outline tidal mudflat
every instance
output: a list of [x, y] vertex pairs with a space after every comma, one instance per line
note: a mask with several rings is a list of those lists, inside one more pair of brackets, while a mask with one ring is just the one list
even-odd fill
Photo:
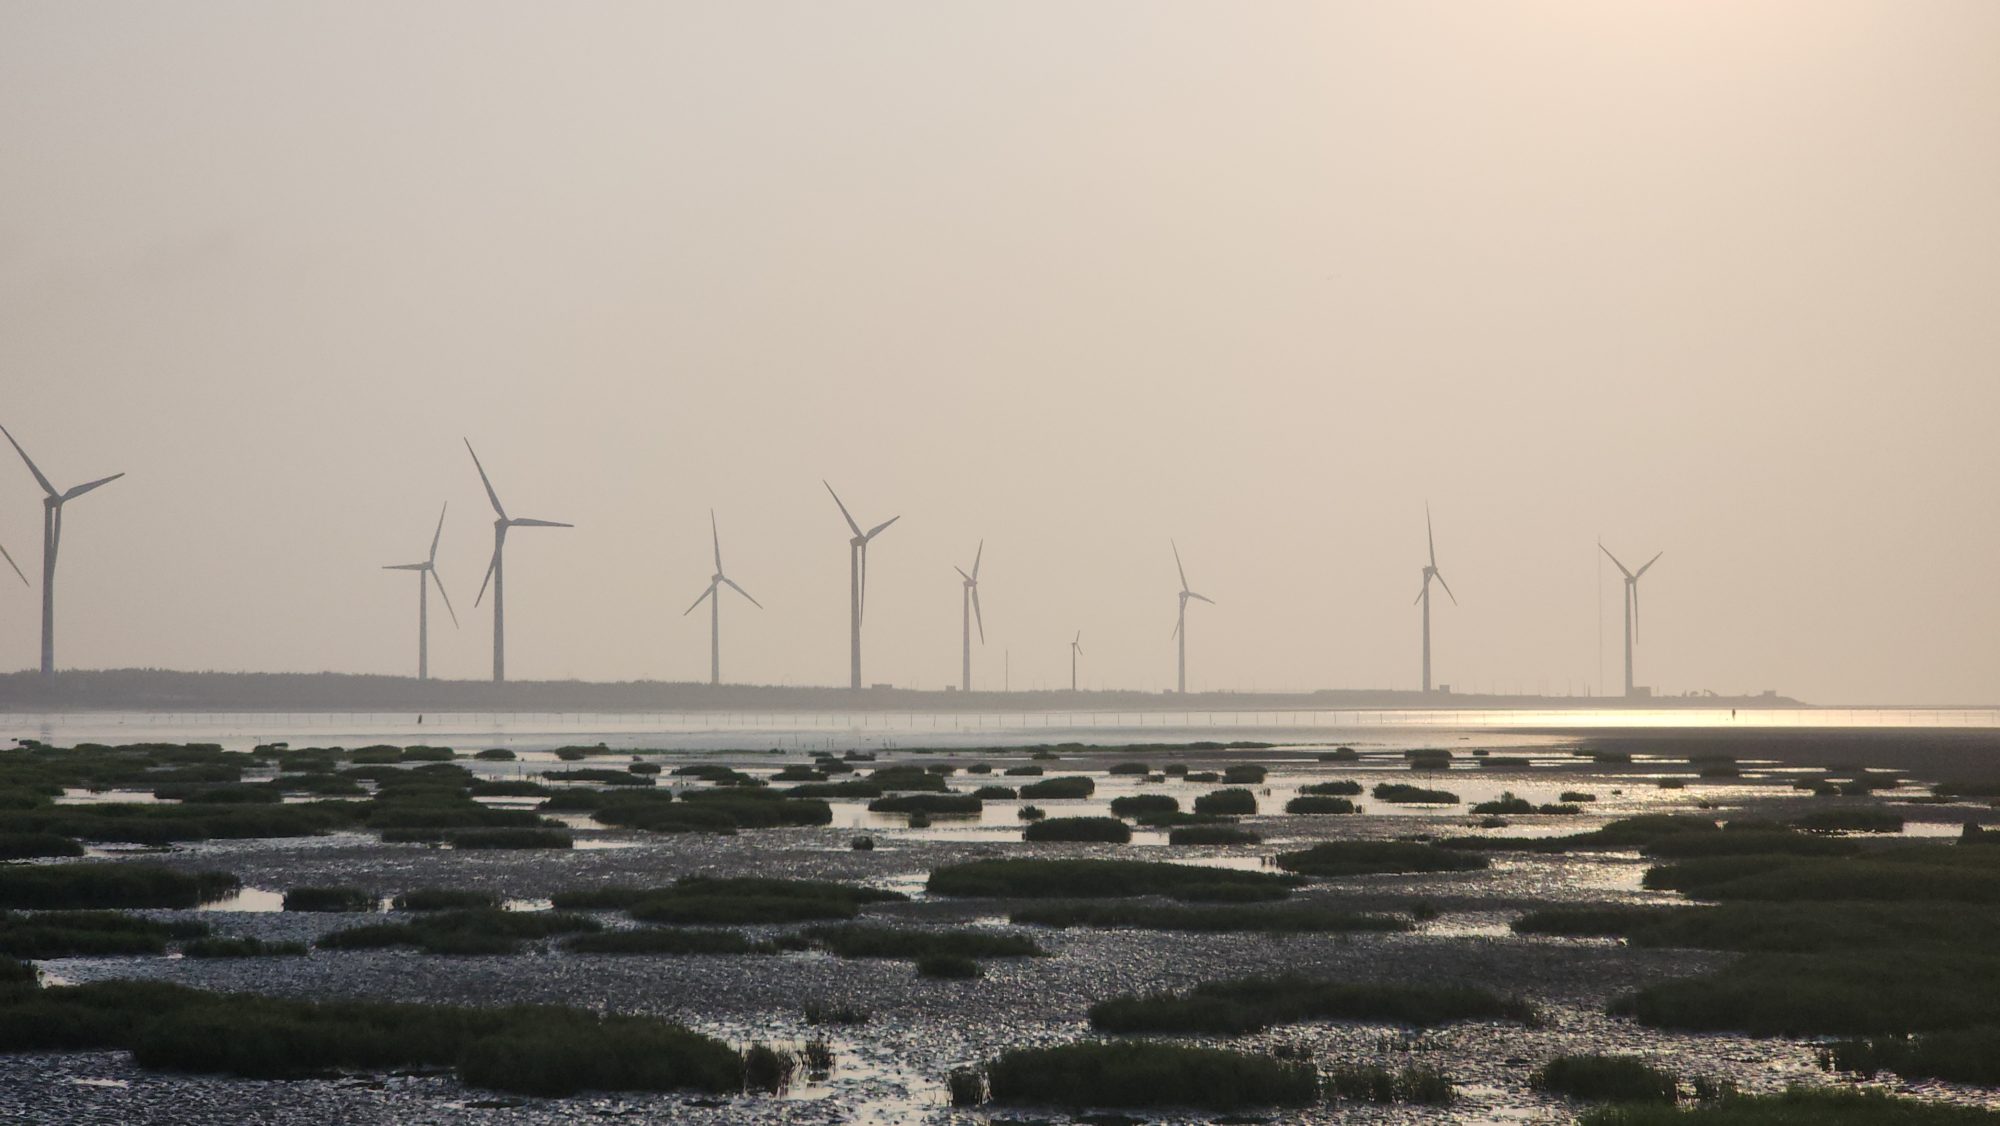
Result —
[[[1963, 826], [1996, 821], [1991, 778], [1913, 776], [1885, 763], [1675, 748], [1488, 738], [1419, 748], [1353, 744], [896, 748], [856, 751], [425, 747], [26, 746], [0, 753], [0, 978], [0, 1115], [37, 1122], [568, 1122], [609, 1116], [695, 1122], [1216, 1121], [1649, 1121], [1663, 1112], [1694, 1122], [1984, 1120], [2000, 1078], [2000, 968], [1985, 947], [2000, 918], [2000, 848]], [[1895, 1102], [1789, 1095], [1792, 1088], [1890, 1091]]]

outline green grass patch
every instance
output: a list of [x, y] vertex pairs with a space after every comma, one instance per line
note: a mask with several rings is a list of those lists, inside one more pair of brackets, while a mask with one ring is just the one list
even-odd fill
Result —
[[392, 906], [395, 910], [421, 912], [491, 908], [498, 908], [501, 904], [501, 896], [497, 893], [465, 889], [423, 888], [399, 894], [392, 899]]
[[1835, 1042], [1824, 1050], [1825, 1064], [1842, 1071], [1857, 1072], [1871, 1079], [1879, 1072], [1888, 1071], [1908, 1080], [1935, 1079], [1991, 1087], [2000, 1085], [2000, 1027], [1988, 1026], [1928, 1033], [1912, 1036], [1887, 1036]]
[[379, 901], [375, 894], [367, 890], [349, 886], [301, 886], [284, 890], [283, 910], [291, 912], [374, 912]]
[[1006, 1051], [986, 1066], [986, 1083], [992, 1102], [1023, 1105], [1138, 1107], [1182, 1107], [1219, 1111], [1268, 1106], [1299, 1107], [1312, 1105], [1318, 1098], [1318, 1076], [1311, 1064], [1283, 1062], [1267, 1055], [1157, 1043], [1124, 1041], [1107, 1043], [1090, 1042]]
[[241, 882], [232, 874], [210, 871], [187, 873], [156, 864], [139, 862], [87, 862], [57, 865], [13, 865], [0, 867], [0, 909], [169, 908], [190, 908], [235, 894]]
[[322, 937], [317, 944], [326, 949], [369, 949], [389, 947], [413, 947], [431, 955], [492, 955], [517, 953], [522, 941], [600, 930], [602, 923], [589, 916], [563, 911], [527, 912], [482, 909], [438, 912], [405, 922], [371, 924], [335, 932]]
[[1018, 792], [1021, 799], [1041, 800], [1080, 799], [1090, 797], [1095, 791], [1095, 781], [1085, 776], [1061, 776], [1048, 778], [1021, 786]]
[[1110, 804], [1111, 813], [1118, 816], [1138, 818], [1180, 812], [1179, 800], [1170, 795], [1158, 794], [1138, 794], [1114, 798]]
[[1370, 792], [1376, 800], [1399, 804], [1456, 804], [1460, 802], [1459, 796], [1448, 791], [1426, 788], [1404, 783], [1377, 783]]
[[1342, 797], [1308, 795], [1291, 799], [1285, 806], [1285, 813], [1299, 815], [1319, 815], [1350, 814], [1358, 812], [1360, 807], [1348, 798]]
[[1580, 1100], [1627, 1103], [1676, 1103], [1680, 1097], [1680, 1080], [1675, 1073], [1653, 1066], [1639, 1056], [1586, 1054], [1562, 1056], [1551, 1060], [1531, 1074], [1531, 1085], [1536, 1089]]
[[1068, 817], [1047, 819], [1029, 824], [1023, 830], [1023, 839], [1030, 842], [1079, 842], [1125, 844], [1131, 841], [1131, 828], [1121, 819], [1114, 817]]
[[82, 956], [125, 956], [163, 953], [169, 940], [198, 937], [207, 933], [206, 923], [165, 923], [114, 911], [96, 910], [39, 911], [31, 914], [0, 913], [0, 954], [22, 959], [41, 959]]
[[1454, 1086], [1441, 1070], [1428, 1065], [1406, 1065], [1395, 1072], [1377, 1065], [1349, 1065], [1330, 1068], [1323, 1079], [1328, 1097], [1349, 1101], [1364, 1101], [1378, 1104], [1449, 1105], [1455, 1098]]
[[1258, 810], [1256, 799], [1251, 790], [1240, 788], [1230, 788], [1211, 791], [1197, 796], [1193, 803], [1194, 813], [1210, 815], [1255, 815]]

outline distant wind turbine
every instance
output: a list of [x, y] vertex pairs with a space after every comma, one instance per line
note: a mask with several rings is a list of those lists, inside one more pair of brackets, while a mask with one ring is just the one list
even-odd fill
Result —
[[1071, 643], [1071, 692], [1076, 692], [1078, 687], [1077, 668], [1077, 657], [1082, 652], [1080, 644], [1080, 629]]
[[1426, 525], [1429, 562], [1423, 569], [1423, 585], [1416, 601], [1422, 604], [1422, 682], [1423, 692], [1429, 694], [1432, 688], [1431, 662], [1430, 599], [1430, 584], [1434, 578], [1456, 605], [1456, 599], [1436, 564], [1434, 536], [1432, 531], [1430, 510], [1426, 504]]
[[0, 426], [0, 434], [5, 434], [45, 493], [42, 601], [41, 674], [46, 681], [55, 677], [54, 638], [54, 581], [62, 524], [62, 509], [66, 503], [123, 476], [122, 472], [73, 487], [65, 491], [56, 489], [8, 431]]
[[858, 691], [862, 686], [862, 627], [866, 586], [867, 551], [870, 542], [898, 520], [900, 516], [893, 517], [875, 526], [864, 533], [830, 485], [823, 480], [853, 534], [850, 543], [851, 643], [851, 687]]
[[711, 607], [711, 685], [719, 685], [719, 587], [726, 584], [761, 610], [761, 604], [743, 588], [725, 575], [720, 553], [719, 534], [713, 508], [711, 518], [715, 571], [707, 588], [684, 613], [686, 617], [705, 600], [709, 600]]
[[971, 642], [973, 625], [977, 621], [980, 641], [984, 642], [983, 625], [978, 594], [978, 576], [983, 555], [983, 539], [976, 552], [974, 565], [969, 575], [964, 569], [954, 567], [963, 579], [962, 616], [962, 678], [961, 691], [969, 693], [971, 689]]
[[1178, 667], [1177, 690], [1183, 696], [1186, 692], [1186, 649], [1187, 635], [1185, 627], [1187, 606], [1190, 598], [1214, 605], [1213, 600], [1190, 589], [1181, 560], [1178, 554], [1177, 543], [1172, 544], [1181, 583], [1177, 623], [1172, 635], [1178, 639]]
[[383, 569], [412, 571], [419, 572], [419, 641], [418, 680], [428, 680], [428, 590], [431, 582], [435, 582], [456, 629], [458, 622], [440, 577], [436, 572], [435, 563], [447, 504], [440, 510], [440, 516], [427, 559], [421, 562], [401, 565], [387, 565]]
[[508, 528], [516, 526], [573, 528], [571, 524], [537, 519], [509, 518], [467, 438], [465, 443], [478, 471], [495, 513], [495, 547], [487, 573], [475, 602], [477, 607], [490, 583], [495, 595], [493, 658], [493, 680], [497, 683], [505, 681], [504, 614], [504, 549]]
[[1639, 614], [1638, 581], [1657, 561], [1664, 552], [1659, 552], [1636, 572], [1629, 569], [1600, 542], [1599, 548], [1619, 569], [1624, 577], [1625, 585], [1624, 616], [1625, 695], [1630, 698], [1634, 693], [1634, 660], [1633, 649], [1636, 637]]

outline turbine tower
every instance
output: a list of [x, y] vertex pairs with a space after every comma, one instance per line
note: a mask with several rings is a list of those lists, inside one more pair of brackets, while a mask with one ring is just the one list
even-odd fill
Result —
[[719, 533], [713, 508], [711, 511], [711, 521], [714, 552], [715, 571], [707, 588], [684, 613], [686, 617], [705, 600], [711, 600], [711, 685], [719, 685], [719, 587], [724, 584], [735, 590], [761, 610], [761, 604], [743, 588], [725, 575], [719, 549]]
[[1187, 605], [1191, 598], [1213, 605], [1213, 600], [1190, 589], [1187, 582], [1184, 567], [1178, 554], [1177, 543], [1172, 543], [1181, 582], [1177, 623], [1172, 635], [1178, 639], [1178, 667], [1177, 692], [1183, 696], [1186, 692], [1186, 643], [1187, 637], [1185, 626]]
[[442, 582], [435, 569], [435, 561], [447, 504], [442, 509], [427, 560], [416, 563], [386, 566], [382, 569], [412, 571], [419, 572], [419, 632], [418, 677], [419, 681], [428, 679], [428, 590], [431, 582], [435, 582], [456, 629], [458, 622]]
[[53, 680], [55, 673], [54, 642], [54, 581], [62, 524], [62, 509], [66, 503], [125, 475], [120, 473], [81, 484], [64, 491], [56, 489], [8, 431], [0, 426], [0, 434], [4, 434], [19, 454], [44, 492], [44, 530], [41, 653], [41, 674], [45, 681]]
[[853, 534], [850, 543], [851, 643], [851, 688], [858, 691], [862, 686], [861, 645], [863, 614], [865, 600], [867, 551], [870, 541], [900, 519], [899, 515], [877, 525], [864, 533], [830, 485], [823, 478], [823, 483], [831, 494]]
[[1077, 657], [1082, 652], [1080, 644], [1080, 629], [1071, 643], [1071, 689], [1072, 693], [1076, 692], [1078, 683], [1077, 676]]
[[495, 595], [494, 613], [493, 680], [497, 683], [505, 681], [504, 614], [504, 549], [508, 528], [516, 526], [573, 528], [571, 524], [537, 519], [509, 518], [467, 438], [465, 444], [472, 457], [495, 513], [495, 549], [479, 594], [475, 600], [475, 607], [481, 603], [489, 582]]
[[1628, 568], [1599, 542], [1600, 549], [1618, 568], [1623, 575], [1625, 583], [1624, 614], [1624, 639], [1625, 697], [1634, 696], [1634, 671], [1633, 648], [1636, 636], [1639, 613], [1638, 581], [1662, 555], [1663, 551], [1658, 553], [1635, 573]]
[[976, 552], [974, 565], [969, 575], [964, 569], [955, 567], [963, 581], [962, 616], [962, 676], [961, 691], [967, 693], [971, 692], [971, 642], [973, 625], [977, 621], [980, 640], [983, 646], [983, 618], [980, 613], [978, 590], [978, 575], [983, 554], [983, 539]]
[[1416, 601], [1422, 604], [1422, 691], [1428, 695], [1432, 689], [1431, 663], [1430, 598], [1430, 584], [1434, 578], [1456, 605], [1456, 599], [1438, 568], [1436, 562], [1434, 536], [1432, 532], [1430, 510], [1426, 504], [1426, 525], [1429, 562], [1423, 569], [1423, 584]]

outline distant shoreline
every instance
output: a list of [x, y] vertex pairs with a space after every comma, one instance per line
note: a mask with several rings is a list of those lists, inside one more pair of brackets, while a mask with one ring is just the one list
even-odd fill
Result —
[[1649, 698], [1486, 695], [1332, 688], [1304, 693], [1088, 691], [955, 692], [879, 687], [858, 691], [822, 686], [724, 685], [672, 682], [520, 681], [497, 685], [487, 681], [418, 680], [410, 677], [327, 673], [228, 673], [122, 669], [64, 671], [51, 689], [32, 670], [0, 675], [0, 714], [55, 711], [250, 712], [878, 712], [882, 711], [1011, 713], [1063, 711], [1194, 712], [1369, 710], [1484, 710], [1802, 708], [1813, 706], [1773, 694], [1748, 697], [1684, 696]]

